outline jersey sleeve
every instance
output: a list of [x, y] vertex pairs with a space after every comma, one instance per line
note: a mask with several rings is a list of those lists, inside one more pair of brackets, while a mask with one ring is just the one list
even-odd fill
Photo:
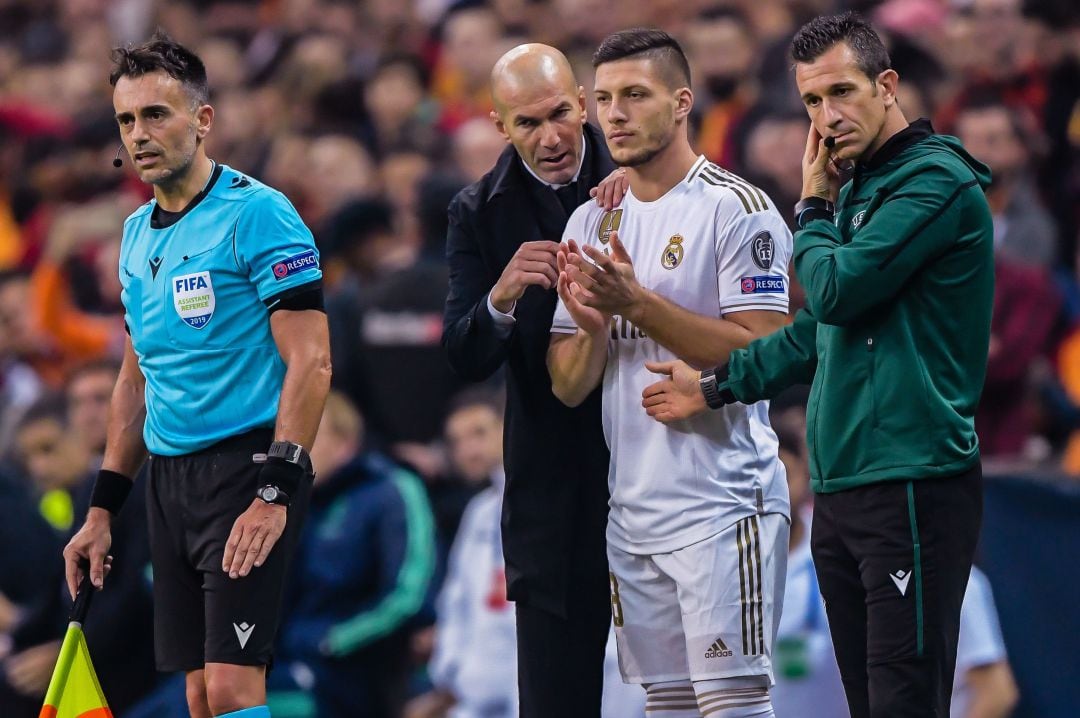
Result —
[[[591, 203], [587, 202], [576, 210], [571, 216], [564, 231], [562, 238], [563, 243], [572, 238], [581, 246], [588, 244], [596, 247], [598, 243], [595, 236], [587, 236], [587, 219], [589, 215], [588, 208]], [[566, 334], [576, 333], [578, 327], [561, 298], [557, 302], [552, 321], [551, 333]]]
[[718, 229], [715, 237], [718, 292], [721, 315], [740, 311], [759, 310], [787, 312], [789, 299], [788, 267], [792, 254], [792, 235], [778, 213], [771, 209], [748, 213], [740, 206], [736, 209], [720, 204], [716, 224]]
[[251, 282], [256, 286], [260, 299], [265, 301], [288, 290], [322, 279], [319, 257], [312, 234], [289, 201], [281, 193], [269, 190], [260, 193], [249, 201], [237, 223], [234, 240], [238, 262], [246, 269]]

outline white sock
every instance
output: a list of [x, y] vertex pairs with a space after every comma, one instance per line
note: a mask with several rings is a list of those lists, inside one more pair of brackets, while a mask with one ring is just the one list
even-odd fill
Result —
[[766, 678], [754, 676], [694, 681], [693, 686], [701, 716], [705, 718], [774, 718]]
[[644, 686], [647, 696], [645, 709], [648, 714], [657, 718], [700, 718], [697, 701], [693, 687], [689, 680], [650, 683]]

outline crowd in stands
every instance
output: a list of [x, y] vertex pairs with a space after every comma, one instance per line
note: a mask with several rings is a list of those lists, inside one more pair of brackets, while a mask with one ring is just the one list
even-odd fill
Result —
[[[215, 115], [208, 156], [284, 191], [315, 235], [323, 268], [336, 384], [312, 455], [319, 473], [270, 680], [276, 715], [431, 716], [511, 715], [466, 711], [467, 702], [492, 700], [512, 711], [512, 680], [468, 651], [470, 640], [513, 647], [498, 552], [502, 417], [499, 380], [473, 387], [450, 371], [440, 343], [448, 276], [444, 255], [447, 204], [457, 191], [483, 176], [507, 144], [490, 119], [489, 73], [498, 56], [521, 42], [547, 42], [568, 54], [591, 105], [591, 53], [609, 32], [633, 26], [660, 26], [682, 42], [691, 62], [695, 100], [691, 140], [699, 152], [764, 189], [788, 218], [799, 193], [807, 123], [786, 52], [794, 29], [814, 15], [854, 8], [868, 15], [888, 40], [906, 116], [931, 118], [937, 131], [956, 135], [995, 175], [987, 193], [995, 223], [996, 285], [988, 377], [976, 424], [986, 465], [1036, 468], [1065, 480], [1080, 480], [1080, 8], [1071, 0], [488, 0], [0, 0], [0, 546], [0, 716], [35, 716], [51, 674], [66, 614], [60, 549], [87, 509], [90, 484], [102, 455], [108, 400], [125, 337], [117, 264], [123, 219], [152, 195], [129, 168], [112, 166], [119, 142], [108, 81], [111, 47], [144, 40], [159, 26], [206, 61]], [[112, 572], [87, 624], [87, 640], [115, 715], [168, 716], [175, 684], [153, 672], [146, 526], [136, 495], [115, 525]], [[469, 618], [468, 595], [484, 604], [486, 616]], [[792, 313], [802, 303], [792, 287]]]

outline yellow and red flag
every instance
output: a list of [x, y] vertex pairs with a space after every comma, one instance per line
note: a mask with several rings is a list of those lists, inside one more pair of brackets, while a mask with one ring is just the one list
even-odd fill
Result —
[[87, 576], [82, 582], [72, 610], [71, 618], [49, 686], [39, 718], [113, 718], [102, 691], [89, 654], [82, 626], [94, 590]]

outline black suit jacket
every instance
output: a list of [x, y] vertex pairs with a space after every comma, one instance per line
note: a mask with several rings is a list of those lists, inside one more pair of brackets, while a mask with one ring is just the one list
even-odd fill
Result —
[[[529, 174], [512, 146], [507, 147], [490, 173], [460, 192], [450, 204], [447, 244], [450, 284], [445, 310], [443, 340], [452, 367], [466, 379], [483, 380], [507, 363], [507, 403], [504, 439], [506, 483], [502, 522], [509, 599], [566, 616], [568, 604], [586, 589], [593, 596], [608, 589], [605, 538], [608, 504], [607, 476], [609, 456], [601, 425], [599, 387], [580, 407], [569, 409], [553, 395], [546, 362], [551, 323], [557, 298], [556, 291], [530, 285], [516, 305], [514, 326], [509, 336], [501, 337], [487, 307], [488, 294], [521, 243], [545, 239], [559, 242], [568, 217], [554, 192]], [[588, 191], [614, 169], [601, 132], [589, 125], [585, 126], [586, 155], [577, 184], [579, 204], [589, 200]]]

